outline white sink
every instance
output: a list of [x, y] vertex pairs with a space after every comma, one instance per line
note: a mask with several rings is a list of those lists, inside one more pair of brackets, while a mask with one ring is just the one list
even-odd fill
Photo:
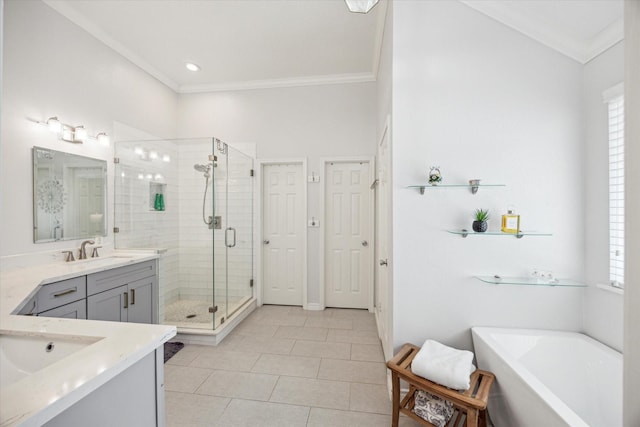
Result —
[[88, 338], [76, 339], [62, 338], [58, 336], [36, 336], [9, 334], [0, 330], [0, 389], [20, 380], [98, 341], [101, 338]]
[[86, 259], [68, 263], [68, 265], [73, 266], [78, 266], [83, 265], [95, 267], [99, 267], [106, 266], [114, 264], [133, 259], [135, 257], [132, 255], [112, 255], [110, 256], [91, 258]]

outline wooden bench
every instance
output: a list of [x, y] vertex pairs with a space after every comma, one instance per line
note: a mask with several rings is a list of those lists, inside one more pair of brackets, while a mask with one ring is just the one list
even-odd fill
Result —
[[[393, 399], [393, 410], [392, 427], [398, 427], [400, 411], [425, 426], [434, 427], [431, 423], [416, 415], [413, 411], [415, 403], [415, 394], [416, 390], [422, 390], [437, 396], [450, 402], [454, 405], [454, 413], [446, 426], [486, 427], [487, 423], [486, 409], [489, 392], [495, 378], [492, 373], [478, 369], [470, 376], [470, 389], [460, 392], [443, 386], [416, 375], [411, 370], [411, 363], [420, 348], [411, 344], [405, 344], [402, 349], [386, 364], [392, 373]], [[409, 390], [404, 398], [400, 401], [400, 378], [409, 384]], [[466, 417], [466, 422], [462, 423]]]

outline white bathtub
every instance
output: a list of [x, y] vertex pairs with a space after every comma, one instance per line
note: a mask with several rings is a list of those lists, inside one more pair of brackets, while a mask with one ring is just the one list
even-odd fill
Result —
[[480, 368], [493, 372], [497, 377], [489, 399], [489, 413], [496, 427], [548, 427], [561, 426], [584, 427], [613, 427], [622, 426], [622, 354], [582, 334], [566, 332], [538, 330], [473, 327], [472, 333], [477, 361]]

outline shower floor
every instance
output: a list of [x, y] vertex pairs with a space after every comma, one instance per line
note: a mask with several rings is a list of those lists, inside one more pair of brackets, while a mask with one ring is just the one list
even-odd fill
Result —
[[250, 299], [250, 297], [228, 299], [229, 306], [221, 302], [216, 303], [218, 309], [215, 315], [215, 325], [213, 325], [214, 313], [209, 313], [209, 308], [212, 304], [210, 300], [182, 299], [176, 301], [166, 306], [164, 316], [164, 323], [175, 325], [179, 327], [191, 328], [212, 329], [216, 328], [222, 323], [222, 319], [228, 317]]

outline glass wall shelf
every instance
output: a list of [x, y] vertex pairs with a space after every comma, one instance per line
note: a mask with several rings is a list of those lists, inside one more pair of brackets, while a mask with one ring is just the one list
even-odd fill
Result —
[[512, 285], [535, 286], [547, 286], [570, 287], [587, 287], [587, 285], [570, 279], [554, 279], [550, 281], [541, 281], [537, 278], [533, 277], [504, 277], [497, 275], [492, 276], [474, 276], [474, 278], [485, 283], [500, 285]]
[[429, 184], [419, 185], [413, 185], [407, 186], [407, 188], [418, 189], [421, 195], [425, 194], [425, 189], [439, 189], [462, 188], [468, 188], [475, 195], [480, 187], [505, 187], [505, 184], [462, 184], [441, 184], [433, 185]]
[[495, 230], [489, 230], [485, 232], [479, 232], [471, 231], [464, 229], [459, 230], [445, 230], [449, 233], [459, 235], [465, 238], [469, 235], [479, 235], [502, 236], [512, 236], [517, 238], [521, 238], [524, 236], [552, 236], [552, 234], [543, 232], [531, 231], [521, 231], [517, 233], [506, 233], [501, 231]]

